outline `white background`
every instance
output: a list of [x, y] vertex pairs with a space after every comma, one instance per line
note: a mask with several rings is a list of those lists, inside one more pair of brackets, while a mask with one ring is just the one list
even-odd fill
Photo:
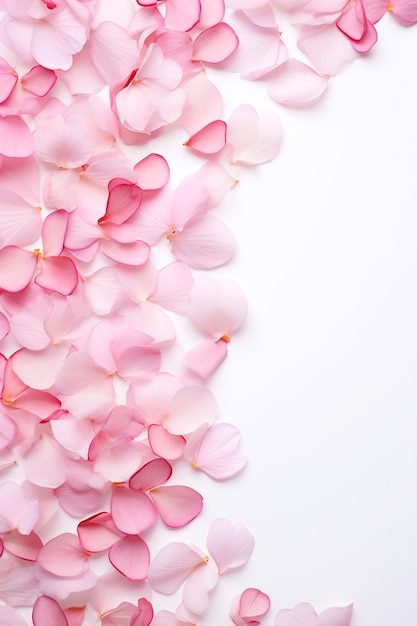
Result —
[[[216, 588], [205, 624], [230, 624], [224, 612], [233, 594], [253, 585], [271, 595], [273, 606], [265, 624], [270, 625], [277, 610], [308, 600], [320, 611], [329, 606], [356, 603], [351, 626], [410, 626], [417, 623], [417, 506], [416, 493], [417, 459], [416, 390], [417, 356], [416, 240], [417, 132], [416, 29], [400, 27], [388, 14], [378, 26], [380, 41], [367, 57], [357, 60], [332, 79], [323, 100], [304, 111], [279, 108], [285, 134], [281, 153], [273, 163], [240, 173], [240, 183], [225, 202], [221, 214], [237, 236], [238, 252], [233, 262], [215, 274], [233, 277], [243, 286], [251, 311], [246, 325], [230, 344], [229, 357], [211, 383], [221, 408], [221, 420], [239, 425], [250, 464], [239, 478], [219, 486], [200, 474], [196, 481], [205, 497], [205, 512], [182, 536], [199, 544], [211, 518], [224, 517], [244, 523], [256, 537], [256, 550], [248, 566]], [[237, 102], [267, 103], [262, 86], [228, 80], [221, 84], [224, 91], [229, 85]]]

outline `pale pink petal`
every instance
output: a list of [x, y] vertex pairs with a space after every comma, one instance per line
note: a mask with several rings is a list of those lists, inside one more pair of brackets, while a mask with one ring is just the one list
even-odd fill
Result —
[[118, 372], [121, 377], [129, 380], [148, 381], [159, 372], [161, 361], [161, 353], [158, 348], [150, 346], [134, 346], [123, 351], [117, 361]]
[[186, 131], [191, 134], [196, 132], [208, 123], [218, 118], [222, 115], [223, 107], [223, 100], [220, 92], [213, 82], [209, 80], [205, 72], [199, 72], [184, 81], [183, 86], [186, 96], [183, 112], [180, 120]]
[[182, 584], [188, 577], [195, 568], [206, 563], [206, 558], [200, 553], [187, 544], [180, 542], [172, 542], [160, 550], [153, 559], [150, 566], [148, 574], [148, 579], [149, 583], [154, 590], [167, 595], [171, 594], [177, 591]]
[[18, 292], [24, 289], [30, 282], [36, 266], [37, 259], [35, 254], [27, 250], [14, 246], [7, 246], [0, 250], [0, 288], [10, 292]]
[[132, 71], [139, 66], [139, 53], [136, 43], [126, 30], [116, 23], [109, 21], [105, 21], [100, 23], [97, 27], [91, 30], [88, 43], [92, 60], [96, 69], [105, 81], [108, 86], [122, 81], [129, 76]]
[[185, 583], [183, 593], [183, 602], [186, 609], [195, 615], [203, 615], [209, 605], [209, 593], [217, 584], [219, 576], [215, 563], [210, 559], [201, 566], [196, 568]]
[[195, 278], [189, 307], [187, 313], [193, 324], [212, 339], [216, 341], [225, 336], [226, 342], [235, 333], [245, 320], [247, 312], [247, 303], [242, 289], [235, 283], [228, 279], [218, 279], [205, 275], [200, 275]]
[[326, 89], [328, 82], [328, 77], [320, 75], [307, 65], [295, 59], [290, 59], [268, 76], [268, 94], [272, 99], [281, 104], [289, 106], [298, 105], [316, 101]]
[[33, 626], [68, 626], [68, 621], [62, 609], [54, 598], [42, 595], [37, 599], [34, 605], [32, 614]]
[[8, 319], [4, 314], [0, 312], [0, 341], [5, 338], [8, 334], [10, 330], [10, 325]]
[[44, 487], [55, 488], [62, 484], [66, 480], [65, 465], [65, 451], [56, 441], [50, 432], [45, 432], [38, 441], [31, 449], [27, 455], [26, 460], [26, 466], [27, 474], [32, 482], [36, 485]]
[[222, 21], [225, 13], [225, 4], [224, 0], [200, 0], [201, 9], [199, 22], [199, 26], [204, 29], [214, 25]]
[[292, 609], [283, 609], [278, 612], [273, 626], [318, 626], [318, 615], [312, 606], [307, 603], [300, 603]]
[[117, 607], [110, 610], [104, 614], [100, 615], [101, 619], [100, 624], [103, 626], [130, 626], [131, 620], [133, 616], [136, 609], [135, 605], [128, 602], [121, 602]]
[[7, 451], [17, 432], [17, 428], [15, 422], [6, 414], [0, 411], [0, 452]]
[[38, 157], [45, 162], [53, 163], [62, 169], [82, 167], [87, 162], [91, 155], [93, 147], [92, 136], [86, 120], [76, 113], [71, 111], [66, 116], [59, 114], [46, 118], [38, 118], [36, 122], [36, 130], [34, 134], [35, 150]]
[[184, 0], [167, 0], [166, 5], [166, 13], [165, 24], [167, 28], [171, 30], [188, 31], [192, 29], [200, 19], [200, 4], [199, 0], [187, 0], [187, 4], [182, 1]]
[[241, 594], [239, 602], [239, 616], [244, 619], [246, 623], [256, 620], [258, 620], [268, 612], [270, 607], [270, 599], [268, 595], [256, 588], [248, 588]]
[[140, 161], [133, 167], [137, 175], [137, 183], [139, 187], [145, 190], [155, 190], [160, 189], [167, 184], [170, 176], [170, 168], [165, 158], [161, 155], [154, 153], [152, 153]]
[[343, 607], [332, 607], [325, 610], [319, 615], [317, 626], [348, 626], [350, 625], [353, 609], [353, 604]]
[[389, 7], [392, 6], [392, 13], [398, 20], [404, 24], [409, 25], [417, 23], [417, 4], [416, 0], [395, 0], [390, 3]]
[[20, 613], [12, 607], [5, 605], [0, 605], [0, 622], [5, 626], [27, 626], [27, 623]]
[[66, 394], [78, 393], [82, 391], [96, 392], [112, 390], [112, 384], [107, 372], [102, 368], [96, 365], [89, 354], [82, 352], [78, 352], [69, 356], [57, 377], [56, 381], [56, 385], [59, 391]]
[[42, 225], [41, 212], [39, 208], [26, 201], [22, 196], [11, 190], [0, 188], [0, 217], [2, 226], [0, 236], [0, 246], [3, 247], [10, 244], [25, 246], [33, 243], [40, 236]]
[[41, 350], [47, 347], [51, 341], [44, 327], [44, 321], [43, 316], [39, 316], [37, 311], [21, 310], [13, 315], [10, 321], [13, 334], [19, 343], [23, 346], [32, 350]]
[[80, 490], [75, 489], [66, 482], [53, 491], [54, 492], [59, 502], [60, 507], [69, 515], [75, 518], [79, 518], [92, 513], [103, 506], [106, 495], [103, 491], [91, 488], [88, 488]]
[[211, 269], [222, 265], [229, 261], [233, 255], [235, 250], [235, 240], [231, 231], [224, 223], [221, 219], [213, 215], [206, 214], [198, 217], [187, 223], [186, 227], [181, 231], [177, 231], [171, 237], [172, 252], [178, 259], [187, 263], [192, 267], [200, 269]]
[[177, 435], [173, 435], [166, 430], [162, 425], [156, 424], [151, 424], [148, 429], [148, 440], [153, 452], [164, 459], [171, 460], [177, 460], [182, 456], [185, 445], [185, 441], [184, 437]]
[[276, 112], [272, 110], [266, 112], [260, 117], [253, 106], [248, 104], [243, 104], [236, 108], [229, 118], [227, 125], [227, 143], [231, 145], [233, 149], [230, 159], [231, 163], [242, 163], [248, 165], [258, 165], [272, 160], [276, 155], [280, 149], [282, 138], [282, 125]]
[[101, 240], [101, 249], [104, 254], [111, 259], [120, 263], [133, 266], [138, 266], [147, 262], [150, 255], [150, 248], [148, 244], [142, 241], [137, 241], [130, 243], [120, 243], [116, 241], [106, 240]]
[[167, 486], [161, 486], [150, 490], [149, 494], [156, 507], [161, 518], [165, 525], [171, 528], [179, 528], [184, 526], [191, 522], [201, 511], [203, 504], [203, 498], [199, 493], [190, 487], [179, 485], [169, 485]]
[[71, 594], [93, 589], [97, 579], [97, 575], [88, 568], [84, 573], [74, 576], [58, 576], [49, 572], [41, 567], [38, 562], [35, 566], [38, 583], [42, 593], [64, 600]]
[[180, 262], [174, 262], [164, 267], [159, 271], [156, 285], [152, 295], [149, 296], [148, 300], [157, 304], [169, 310], [180, 314], [185, 312], [190, 296], [193, 279], [191, 272], [187, 264], [179, 261]]
[[40, 260], [40, 273], [35, 277], [34, 282], [45, 289], [50, 290], [65, 296], [73, 293], [78, 283], [78, 271], [72, 259], [62, 256], [50, 256]]
[[130, 535], [136, 535], [141, 533], [154, 525], [157, 518], [156, 510], [149, 497], [140, 491], [137, 491], [120, 486], [115, 486], [112, 493], [111, 512], [113, 520], [117, 528], [123, 532]]
[[127, 298], [117, 271], [114, 267], [102, 267], [88, 276], [83, 276], [85, 293], [94, 313], [101, 316], [111, 313], [124, 303]]
[[47, 216], [43, 223], [42, 230], [43, 252], [44, 256], [58, 256], [61, 254], [64, 244], [65, 236], [68, 224], [68, 213], [64, 210], [57, 210]]
[[226, 519], [217, 519], [212, 522], [207, 537], [207, 548], [214, 559], [218, 567], [219, 573], [223, 574], [230, 570], [239, 568], [246, 564], [250, 557], [254, 549], [255, 542], [253, 537], [243, 524], [234, 524]]
[[134, 536], [126, 536], [121, 539], [110, 548], [109, 555], [109, 560], [116, 569], [130, 580], [144, 580], [147, 576], [150, 560], [150, 554], [147, 544], [140, 537]]
[[220, 339], [217, 341], [207, 340], [202, 342], [190, 350], [185, 354], [184, 361], [186, 367], [189, 371], [198, 376], [200, 382], [206, 381], [212, 375], [227, 356], [227, 341]]
[[87, 571], [88, 567], [87, 555], [80, 543], [77, 535], [69, 533], [63, 533], [58, 535], [46, 543], [41, 550], [38, 556], [38, 562], [47, 572], [63, 577], [68, 577], [79, 576]]
[[0, 103], [3, 103], [9, 97], [13, 90], [17, 82], [18, 78], [18, 74], [12, 67], [4, 58], [0, 57]]
[[195, 385], [180, 389], [174, 396], [169, 413], [164, 418], [164, 424], [166, 428], [171, 434], [182, 435], [188, 434], [194, 431], [203, 423], [212, 424], [215, 420], [218, 413], [218, 406], [214, 395], [208, 388], [201, 385]]
[[138, 581], [129, 581], [112, 568], [106, 574], [99, 576], [95, 587], [91, 594], [91, 602], [95, 610], [101, 615], [105, 614], [122, 602], [128, 602], [133, 604], [134, 609], [137, 605], [138, 597], [143, 597], [150, 599], [152, 595], [152, 591], [147, 583]]
[[0, 154], [11, 157], [27, 157], [33, 154], [34, 148], [33, 137], [26, 123], [19, 117], [14, 115], [13, 115], [5, 117], [0, 116]]
[[212, 155], [222, 150], [226, 142], [226, 123], [222, 120], [215, 120], [204, 127], [192, 135], [184, 144], [186, 146], [191, 148], [197, 152], [206, 155]]
[[203, 425], [196, 431], [189, 436], [184, 452], [184, 458], [191, 463], [193, 469], [199, 469], [207, 474], [214, 479], [221, 481], [230, 478], [240, 472], [246, 464], [246, 457], [240, 450], [240, 431], [233, 424], [219, 423], [211, 426]]
[[38, 97], [42, 97], [48, 94], [52, 89], [56, 83], [57, 79], [57, 75], [54, 71], [38, 65], [32, 68], [31, 70], [21, 77], [20, 81], [25, 90]]
[[87, 552], [97, 553], [107, 550], [123, 536], [121, 532], [117, 529], [113, 522], [111, 515], [106, 512], [101, 512], [83, 521], [78, 524], [77, 531], [81, 546]]
[[172, 473], [172, 467], [166, 460], [162, 458], [154, 459], [147, 463], [131, 476], [129, 482], [129, 486], [133, 489], [144, 491], [146, 491], [154, 487], [164, 484], [170, 477]]
[[318, 71], [323, 75], [333, 76], [338, 73], [345, 63], [355, 58], [357, 54], [351, 44], [350, 40], [333, 24], [329, 25], [325, 24], [320, 26], [306, 26], [301, 29], [297, 43], [298, 47], [307, 57]]
[[224, 22], [220, 22], [204, 30], [196, 38], [193, 47], [193, 59], [198, 60], [204, 63], [209, 63], [213, 64], [220, 63], [230, 57], [237, 48], [239, 44], [239, 40], [233, 28]]
[[108, 480], [117, 483], [126, 481], [137, 468], [141, 460], [139, 442], [129, 441], [127, 442], [121, 442], [112, 446], [109, 445], [98, 457], [94, 462], [94, 470]]

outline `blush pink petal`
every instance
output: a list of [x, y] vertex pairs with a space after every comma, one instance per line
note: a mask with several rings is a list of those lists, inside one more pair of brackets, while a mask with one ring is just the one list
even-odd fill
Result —
[[233, 163], [242, 163], [248, 165], [258, 165], [272, 160], [276, 155], [280, 149], [282, 138], [282, 125], [276, 112], [271, 110], [260, 117], [254, 107], [248, 104], [243, 104], [236, 108], [229, 118], [227, 129], [227, 143], [232, 145], [233, 149], [230, 161]]
[[213, 26], [218, 23], [222, 21], [225, 13], [225, 0], [200, 0], [201, 9], [200, 11], [199, 26], [204, 29]]
[[353, 604], [343, 607], [332, 607], [325, 610], [321, 613], [319, 615], [317, 626], [348, 626], [350, 625], [353, 609]]
[[351, 44], [350, 40], [333, 24], [329, 25], [325, 24], [320, 26], [305, 26], [300, 30], [297, 45], [300, 50], [306, 55], [318, 72], [323, 75], [332, 76], [338, 73], [343, 66], [349, 61], [353, 60], [357, 55]]
[[210, 592], [217, 584], [219, 576], [215, 563], [209, 560], [201, 566], [196, 568], [185, 583], [183, 591], [183, 603], [186, 609], [192, 614], [198, 616], [203, 615], [209, 606]]
[[165, 158], [161, 155], [155, 153], [151, 153], [134, 166], [134, 170], [137, 176], [137, 183], [139, 187], [145, 190], [158, 190], [165, 186], [168, 182], [170, 175], [170, 168]]
[[161, 518], [165, 525], [171, 528], [179, 528], [184, 526], [191, 522], [201, 511], [203, 504], [203, 499], [201, 495], [192, 488], [180, 485], [170, 485], [166, 486], [161, 486], [150, 490], [149, 494]]
[[31, 480], [34, 484], [42, 487], [55, 488], [64, 483], [66, 478], [65, 467], [65, 450], [58, 444], [50, 433], [46, 432], [31, 449], [26, 456], [26, 465], [27, 473]]
[[87, 552], [95, 553], [104, 551], [108, 549], [118, 541], [123, 535], [116, 527], [113, 522], [111, 515], [106, 512], [102, 512], [82, 521], [78, 524], [77, 531], [81, 546]]
[[292, 609], [283, 609], [278, 612], [275, 619], [274, 626], [318, 626], [318, 615], [312, 606], [307, 603], [300, 603]]
[[165, 24], [167, 28], [171, 30], [188, 31], [192, 29], [200, 19], [200, 0], [188, 0], [186, 4], [181, 0], [166, 0], [166, 13]]
[[43, 593], [50, 595], [63, 600], [74, 593], [90, 590], [95, 586], [97, 578], [95, 573], [88, 569], [82, 574], [75, 576], [58, 576], [47, 571], [40, 566], [38, 562], [35, 566], [38, 583]]
[[9, 97], [13, 90], [18, 80], [18, 74], [12, 67], [4, 58], [0, 57], [0, 103], [3, 103]]
[[5, 605], [0, 605], [0, 622], [6, 626], [27, 626], [27, 623], [19, 612], [15, 608]]
[[58, 256], [61, 254], [64, 244], [66, 231], [68, 224], [68, 213], [64, 210], [57, 210], [47, 216], [43, 222], [42, 231], [43, 253], [46, 256]]
[[7, 451], [15, 436], [17, 432], [17, 427], [14, 421], [5, 413], [0, 410], [0, 451], [2, 452]]
[[417, 4], [416, 0], [395, 0], [391, 3], [392, 5], [392, 13], [402, 24], [409, 25], [417, 23]]
[[224, 22], [220, 22], [204, 30], [198, 35], [194, 41], [193, 50], [192, 54], [194, 59], [206, 63], [215, 64], [220, 63], [230, 57], [237, 48], [239, 44], [239, 40], [233, 28]]
[[75, 518], [79, 518], [91, 514], [98, 509], [103, 507], [104, 501], [106, 494], [101, 490], [91, 488], [81, 489], [75, 489], [66, 482], [54, 490], [60, 506], [67, 514]]
[[149, 583], [154, 590], [167, 595], [175, 593], [195, 568], [206, 563], [205, 557], [199, 552], [187, 544], [180, 542], [172, 542], [160, 550], [153, 559], [150, 566], [148, 574], [148, 579]]
[[188, 316], [193, 324], [214, 341], [218, 340], [226, 334], [228, 339], [238, 330], [245, 320], [247, 312], [247, 303], [243, 292], [239, 285], [228, 279], [216, 279], [211, 276], [200, 275], [195, 279], [191, 295], [190, 305], [187, 311]]
[[200, 382], [206, 381], [217, 369], [227, 356], [227, 342], [220, 338], [218, 341], [207, 340], [202, 342], [187, 352], [184, 357], [184, 362], [188, 371], [197, 376]]
[[288, 106], [295, 106], [316, 101], [323, 93], [327, 87], [328, 83], [328, 77], [320, 75], [314, 70], [302, 62], [295, 59], [289, 59], [276, 70], [268, 76], [268, 87], [267, 91], [269, 96], [278, 103]]
[[347, 5], [346, 9], [336, 23], [337, 27], [347, 36], [351, 39], [358, 41], [362, 39], [366, 30], [366, 17], [364, 8], [361, 0], [350, 0]]
[[68, 621], [62, 609], [54, 598], [42, 595], [35, 602], [33, 609], [32, 616], [33, 626], [68, 626]]
[[107, 257], [119, 263], [134, 266], [142, 265], [148, 261], [150, 254], [150, 248], [148, 244], [142, 241], [137, 241], [130, 243], [120, 243], [116, 241], [106, 240], [101, 240], [101, 250]]
[[63, 577], [73, 577], [83, 575], [88, 569], [88, 565], [87, 554], [80, 544], [78, 536], [70, 533], [63, 533], [56, 536], [45, 544], [38, 555], [38, 563], [48, 572], [55, 575]]
[[27, 157], [33, 154], [34, 150], [33, 136], [25, 122], [19, 117], [15, 115], [10, 115], [5, 117], [0, 116], [0, 154], [10, 157]]
[[24, 289], [30, 282], [36, 267], [36, 255], [31, 252], [16, 246], [6, 246], [0, 250], [0, 287], [6, 291], [14, 292], [18, 292]]
[[148, 298], [148, 300], [157, 304], [168, 310], [181, 314], [185, 312], [188, 303], [193, 282], [193, 278], [189, 266], [185, 263], [179, 261], [171, 263], [160, 270], [158, 276], [154, 291]]
[[99, 225], [110, 223], [116, 225], [122, 224], [131, 217], [139, 209], [142, 199], [142, 191], [139, 187], [127, 180], [119, 178], [114, 178], [109, 182], [108, 187], [109, 192], [105, 215], [98, 220]]
[[235, 239], [231, 231], [224, 223], [221, 219], [213, 215], [206, 214], [198, 217], [188, 223], [183, 231], [176, 231], [171, 238], [172, 253], [180, 260], [197, 269], [209, 269], [221, 266], [230, 260], [235, 251]]
[[111, 504], [111, 514], [116, 527], [121, 531], [129, 535], [136, 535], [141, 533], [154, 525], [157, 518], [157, 513], [155, 508], [149, 497], [140, 491], [137, 491], [116, 485], [113, 490]]
[[37, 65], [21, 77], [20, 81], [25, 90], [38, 97], [42, 97], [48, 94], [56, 84], [57, 80], [57, 76], [54, 71], [38, 65]]
[[77, 286], [78, 282], [78, 271], [72, 259], [62, 256], [50, 256], [40, 260], [40, 271], [35, 278], [34, 282], [43, 288], [50, 290], [65, 296], [72, 294]]
[[41, 540], [37, 534], [33, 532], [28, 535], [21, 535], [16, 532], [10, 532], [3, 536], [4, 547], [8, 550], [8, 552], [24, 560], [35, 562], [42, 546], [43, 545]]
[[223, 574], [230, 570], [242, 567], [247, 563], [254, 549], [255, 542], [253, 537], [249, 532], [244, 525], [239, 523], [235, 524], [226, 519], [215, 519], [211, 525], [207, 537], [207, 548], [218, 566], [219, 574]]
[[90, 355], [84, 352], [80, 352], [72, 354], [68, 357], [57, 377], [56, 382], [57, 389], [64, 394], [69, 394], [78, 393], [82, 391], [95, 392], [109, 392], [112, 388], [112, 383], [106, 371], [102, 368], [96, 365]]
[[216, 419], [218, 412], [218, 406], [214, 395], [207, 387], [200, 385], [193, 385], [195, 386], [184, 387], [177, 392], [173, 398], [169, 412], [164, 418], [164, 425], [170, 434], [179, 435], [183, 435], [191, 433], [204, 423], [212, 424]]
[[140, 537], [134, 536], [125, 536], [112, 546], [109, 551], [109, 560], [116, 569], [130, 580], [144, 580], [147, 576], [150, 560], [150, 554], [147, 544]]
[[212, 155], [222, 150], [226, 142], [226, 123], [222, 120], [214, 120], [198, 131], [191, 136], [184, 145], [191, 148], [197, 152], [206, 155]]
[[213, 82], [209, 80], [205, 72], [201, 71], [183, 82], [183, 87], [186, 97], [180, 122], [188, 133], [192, 134], [196, 132], [208, 123], [218, 118], [222, 115], [223, 107], [223, 100], [220, 92]]
[[20, 195], [11, 190], [0, 188], [0, 216], [2, 227], [0, 237], [0, 246], [3, 247], [12, 244], [22, 246], [32, 244], [40, 235], [42, 226], [41, 213], [39, 208], [28, 202]]
[[269, 596], [258, 589], [254, 588], [247, 588], [241, 595], [239, 603], [239, 616], [248, 624], [250, 624], [256, 620], [255, 624], [270, 610], [270, 600]]
[[139, 442], [131, 441], [117, 443], [111, 446], [107, 446], [94, 462], [94, 470], [109, 481], [118, 483], [126, 481], [138, 467], [141, 459]]
[[151, 424], [148, 429], [148, 436], [149, 444], [153, 452], [164, 459], [172, 461], [180, 458], [183, 453], [185, 445], [185, 441], [184, 437], [177, 435], [173, 435], [166, 430], [162, 425], [156, 424]]
[[4, 314], [0, 312], [0, 341], [5, 338], [8, 334], [10, 330], [10, 325], [8, 319]]
[[139, 53], [136, 43], [126, 30], [116, 23], [109, 21], [105, 21], [100, 23], [97, 27], [91, 30], [88, 42], [91, 58], [95, 67], [108, 86], [122, 81], [129, 76], [132, 71], [139, 66]]
[[129, 481], [129, 486], [133, 489], [145, 491], [164, 483], [169, 479], [172, 473], [172, 467], [164, 458], [158, 458], [150, 461], [143, 466], [136, 472], [131, 477]]
[[36, 130], [34, 134], [35, 150], [38, 157], [43, 161], [54, 164], [63, 169], [81, 167], [87, 162], [91, 155], [93, 147], [91, 133], [86, 122], [80, 115], [71, 112], [67, 114], [57, 114], [51, 117], [45, 118], [38, 118], [36, 122]]
[[136, 607], [132, 604], [128, 602], [121, 602], [118, 606], [112, 609], [105, 613], [100, 615], [101, 621], [101, 626], [130, 626], [131, 620], [134, 614]]
[[225, 480], [232, 477], [241, 471], [245, 466], [247, 461], [246, 457], [240, 450], [240, 431], [233, 424], [219, 423], [208, 427], [204, 425], [199, 429], [190, 435], [184, 451], [184, 456], [191, 464], [194, 469], [199, 469], [207, 474], [214, 479], [220, 481]]

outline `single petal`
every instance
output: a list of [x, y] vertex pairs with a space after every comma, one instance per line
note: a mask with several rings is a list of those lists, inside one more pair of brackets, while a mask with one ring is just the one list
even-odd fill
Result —
[[154, 590], [167, 595], [175, 593], [195, 568], [205, 563], [206, 559], [202, 554], [183, 542], [172, 542], [160, 550], [153, 559], [150, 566], [148, 574], [148, 579], [149, 583]]
[[175, 313], [184, 313], [189, 302], [193, 279], [189, 266], [185, 263], [179, 261], [171, 263], [160, 270], [158, 276], [154, 291], [147, 299]]
[[239, 616], [247, 622], [258, 620], [268, 612], [270, 608], [270, 599], [268, 595], [256, 588], [248, 588], [241, 594], [239, 602]]
[[106, 512], [102, 512], [96, 514], [89, 518], [80, 522], [77, 527], [77, 531], [81, 546], [87, 552], [97, 553], [107, 550], [123, 536], [121, 532], [117, 529], [113, 522], [111, 515]]
[[275, 619], [274, 626], [318, 626], [318, 615], [312, 606], [307, 603], [300, 603], [292, 609], [283, 609], [278, 612]]
[[29, 245], [35, 242], [40, 235], [42, 226], [41, 212], [39, 207], [35, 206], [15, 191], [4, 188], [0, 188], [0, 218], [2, 226], [0, 236], [0, 248], [10, 244], [21, 246]]
[[186, 442], [184, 437], [177, 435], [170, 434], [161, 424], [151, 424], [148, 429], [148, 440], [153, 452], [164, 459], [169, 460], [177, 460], [182, 456]]
[[191, 433], [199, 427], [202, 423], [212, 424], [215, 420], [218, 413], [218, 407], [217, 402], [213, 394], [207, 387], [200, 385], [184, 387], [177, 392], [173, 398], [169, 413], [164, 418], [164, 424], [170, 434], [182, 435]]
[[197, 376], [200, 382], [204, 382], [212, 375], [227, 356], [227, 340], [220, 339], [217, 341], [207, 340], [202, 342], [190, 350], [185, 354], [184, 361], [187, 369]]
[[141, 533], [154, 525], [157, 518], [156, 510], [152, 502], [148, 496], [140, 491], [137, 491], [120, 486], [115, 486], [113, 490], [111, 504], [111, 512], [113, 520], [117, 528], [124, 533], [131, 535], [136, 535]]
[[43, 97], [49, 93], [57, 82], [57, 76], [54, 71], [38, 65], [37, 65], [21, 77], [20, 82], [24, 89], [30, 93], [38, 97]]
[[40, 286], [65, 296], [72, 294], [77, 286], [78, 282], [78, 271], [72, 259], [62, 256], [52, 256], [40, 260], [40, 265], [41, 269], [38, 275], [35, 277], [34, 282]]
[[90, 31], [89, 41], [88, 43], [92, 60], [95, 67], [108, 86], [122, 81], [129, 76], [132, 71], [139, 66], [139, 52], [135, 41], [124, 28], [114, 22], [108, 21], [103, 21]]
[[34, 148], [33, 137], [26, 123], [19, 117], [14, 115], [13, 115], [5, 117], [0, 116], [0, 154], [11, 157], [27, 157], [33, 154]]
[[210, 560], [210, 559], [201, 566], [196, 568], [185, 583], [183, 593], [183, 602], [186, 609], [195, 615], [203, 615], [209, 605], [209, 593], [217, 584], [219, 576], [215, 563]]
[[18, 78], [18, 74], [12, 67], [4, 58], [0, 57], [0, 103], [3, 103], [9, 97], [13, 90], [17, 82]]
[[289, 59], [268, 76], [268, 94], [272, 99], [281, 104], [288, 106], [301, 105], [316, 101], [326, 89], [328, 82], [328, 77], [320, 75], [307, 65], [295, 59]]
[[35, 254], [27, 250], [14, 246], [6, 246], [0, 250], [0, 288], [10, 292], [18, 292], [24, 289], [30, 282], [36, 267], [37, 259]]
[[109, 553], [109, 560], [116, 569], [130, 580], [144, 580], [147, 576], [150, 560], [150, 554], [147, 544], [140, 537], [134, 536], [125, 536], [111, 547]]
[[188, 0], [186, 4], [181, 0], [167, 0], [166, 7], [166, 13], [165, 24], [167, 28], [171, 30], [188, 31], [193, 28], [199, 20], [200, 16], [200, 4], [199, 0]]
[[226, 140], [226, 123], [222, 120], [214, 120], [192, 135], [184, 144], [186, 146], [191, 148], [197, 152], [206, 155], [213, 155], [220, 151], [225, 146]]
[[223, 574], [230, 570], [239, 568], [246, 564], [250, 557], [254, 549], [255, 542], [253, 537], [243, 524], [234, 524], [226, 519], [216, 519], [211, 524], [207, 538], [207, 546], [218, 567], [219, 573]]
[[325, 610], [321, 613], [319, 615], [317, 626], [349, 626], [351, 620], [353, 609], [353, 604], [343, 607], [332, 607]]
[[62, 533], [52, 539], [44, 545], [38, 556], [38, 562], [47, 572], [63, 577], [79, 576], [87, 571], [88, 567], [87, 555], [81, 546], [77, 535], [69, 533]]
[[203, 504], [203, 498], [199, 493], [190, 487], [179, 485], [169, 485], [167, 486], [161, 486], [150, 490], [149, 494], [156, 507], [161, 518], [165, 525], [171, 528], [179, 528], [184, 526], [191, 522], [201, 511]]
[[27, 626], [27, 623], [19, 612], [14, 608], [10, 606], [4, 605], [0, 605], [0, 622], [6, 626]]
[[160, 189], [167, 184], [170, 176], [170, 171], [169, 166], [165, 158], [161, 155], [154, 153], [152, 153], [140, 161], [133, 167], [137, 175], [137, 183], [139, 187], [145, 190], [155, 190]]
[[243, 104], [236, 108], [229, 118], [227, 125], [227, 141], [233, 148], [230, 160], [233, 163], [242, 163], [248, 165], [257, 165], [273, 160], [280, 149], [282, 138], [282, 125], [276, 111], [272, 110], [267, 111], [260, 116], [251, 104]]
[[172, 467], [164, 458], [158, 458], [150, 461], [143, 466], [136, 472], [131, 477], [129, 481], [129, 486], [133, 489], [142, 491], [146, 491], [152, 488], [164, 484], [169, 479], [172, 474]]
[[37, 599], [34, 605], [32, 614], [33, 626], [68, 626], [68, 621], [62, 609], [54, 598], [42, 595]]
[[204, 30], [198, 35], [194, 41], [193, 50], [193, 59], [198, 60], [204, 63], [208, 63], [215, 64], [224, 61], [232, 55], [239, 45], [239, 40], [233, 28], [224, 22], [220, 22]]

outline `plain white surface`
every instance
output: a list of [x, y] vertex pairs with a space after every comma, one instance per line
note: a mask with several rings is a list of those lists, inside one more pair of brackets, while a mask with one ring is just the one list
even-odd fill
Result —
[[[233, 262], [215, 274], [234, 277], [244, 288], [251, 308], [248, 323], [230, 345], [229, 358], [211, 383], [221, 408], [221, 419], [240, 426], [250, 465], [239, 478], [219, 486], [200, 476], [195, 479], [205, 497], [205, 514], [185, 535], [200, 535], [210, 520], [220, 516], [245, 523], [256, 538], [256, 551], [245, 570], [219, 585], [204, 624], [228, 624], [218, 608], [249, 585], [259, 587], [271, 596], [273, 605], [265, 624], [270, 626], [277, 610], [308, 600], [320, 611], [328, 606], [356, 603], [351, 626], [416, 625], [415, 589], [417, 584], [416, 419], [417, 330], [416, 261], [417, 86], [413, 68], [417, 53], [417, 30], [399, 26], [388, 14], [379, 25], [380, 41], [370, 55], [351, 64], [332, 80], [322, 101], [307, 110], [279, 109], [286, 133], [279, 157], [271, 164], [252, 170], [242, 169], [238, 187], [226, 200], [221, 214], [237, 236], [238, 252]], [[242, 91], [235, 95], [238, 101], [266, 102], [258, 86], [243, 83]]]

